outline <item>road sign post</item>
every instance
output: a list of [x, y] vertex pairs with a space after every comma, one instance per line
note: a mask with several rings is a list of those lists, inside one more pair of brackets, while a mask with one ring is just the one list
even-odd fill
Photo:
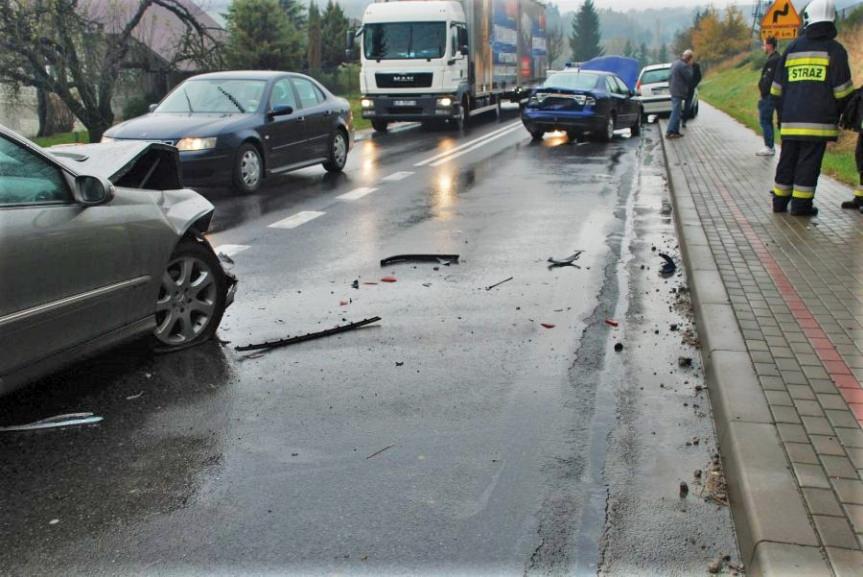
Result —
[[767, 11], [761, 22], [761, 35], [762, 39], [772, 36], [779, 40], [787, 40], [796, 38], [801, 24], [801, 20], [799, 15], [790, 0], [776, 0]]

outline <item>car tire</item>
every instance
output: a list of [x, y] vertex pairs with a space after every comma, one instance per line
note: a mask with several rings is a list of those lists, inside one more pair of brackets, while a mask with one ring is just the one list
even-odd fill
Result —
[[635, 121], [630, 129], [632, 137], [640, 136], [641, 130], [642, 119], [644, 115], [643, 113], [639, 113]]
[[233, 184], [235, 189], [244, 194], [250, 194], [256, 192], [260, 188], [263, 178], [263, 163], [260, 151], [256, 146], [249, 142], [245, 142], [239, 147], [236, 154], [233, 175]]
[[696, 104], [692, 110], [691, 113], [691, 118], [694, 118], [698, 116], [699, 109], [699, 105], [697, 102]]
[[342, 172], [347, 160], [348, 152], [348, 138], [343, 130], [337, 128], [330, 140], [328, 155], [328, 160], [321, 164], [329, 172]]
[[580, 132], [572, 130], [568, 130], [567, 132], [567, 136], [570, 142], [575, 143], [579, 142], [581, 140], [582, 136]]
[[371, 123], [373, 128], [375, 132], [382, 134], [388, 133], [388, 121], [382, 120], [372, 120]]
[[605, 125], [605, 129], [601, 131], [598, 135], [599, 140], [602, 142], [611, 142], [613, 138], [613, 134], [615, 125], [615, 117], [612, 113], [606, 118]]
[[184, 238], [176, 246], [163, 272], [155, 305], [156, 328], [150, 338], [152, 348], [158, 352], [170, 352], [185, 349], [204, 342], [213, 337], [222, 319], [226, 306], [227, 281], [218, 258], [206, 243], [193, 238]]
[[541, 141], [544, 136], [544, 130], [527, 128], [527, 129], [531, 136], [533, 141]]

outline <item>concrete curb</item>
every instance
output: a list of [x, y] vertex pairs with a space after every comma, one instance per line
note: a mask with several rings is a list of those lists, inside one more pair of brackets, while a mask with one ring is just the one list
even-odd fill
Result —
[[689, 281], [702, 350], [709, 395], [714, 411], [718, 440], [727, 478], [731, 510], [736, 528], [741, 557], [748, 575], [763, 577], [832, 577], [833, 573], [826, 562], [772, 416], [707, 239], [688, 184], [677, 157], [672, 159], [661, 122], [659, 128], [683, 260]]

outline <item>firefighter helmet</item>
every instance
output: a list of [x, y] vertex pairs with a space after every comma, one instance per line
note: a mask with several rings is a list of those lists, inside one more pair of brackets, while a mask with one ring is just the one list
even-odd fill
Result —
[[834, 22], [836, 14], [834, 0], [814, 0], [806, 6], [803, 12], [803, 20], [805, 27], [820, 22]]

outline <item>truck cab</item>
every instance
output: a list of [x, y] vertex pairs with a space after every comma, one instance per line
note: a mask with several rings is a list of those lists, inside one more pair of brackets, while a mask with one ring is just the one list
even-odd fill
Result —
[[436, 0], [422, 1], [409, 0], [370, 4], [365, 11], [361, 29], [357, 35], [360, 39], [361, 67], [362, 117], [370, 119], [376, 131], [385, 132], [389, 123], [395, 121], [419, 121], [450, 120], [462, 126], [470, 111], [470, 80], [471, 49], [465, 12], [461, 2]]

